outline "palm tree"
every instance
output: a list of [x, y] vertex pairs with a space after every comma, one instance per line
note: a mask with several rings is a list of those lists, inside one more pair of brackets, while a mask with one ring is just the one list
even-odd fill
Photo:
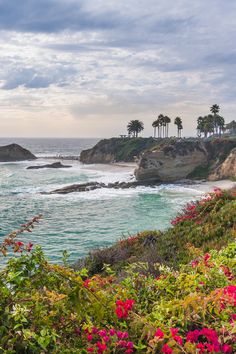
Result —
[[157, 119], [152, 123], [152, 127], [154, 128], [154, 139], [156, 136], [156, 129], [158, 126], [158, 138], [159, 136], [159, 120]]
[[169, 131], [169, 123], [171, 123], [171, 119], [167, 116], [164, 117], [165, 129], [165, 137], [169, 138], [168, 137]]
[[143, 122], [142, 122], [138, 120], [132, 120], [128, 123], [127, 127], [128, 133], [129, 135], [133, 134], [133, 137], [138, 137], [138, 134], [144, 129], [144, 125]]
[[164, 122], [164, 115], [162, 114], [160, 114], [157, 119], [158, 123], [158, 138], [161, 138], [162, 136], [162, 129]]
[[198, 137], [201, 137], [202, 132], [203, 134], [204, 128], [204, 118], [201, 116], [199, 116], [197, 120], [197, 133]]
[[217, 122], [217, 116], [220, 110], [220, 109], [219, 105], [215, 104], [211, 106], [210, 110], [212, 113], [214, 117], [214, 133], [217, 134], [218, 134], [218, 127], [219, 129]]
[[207, 138], [208, 134], [214, 133], [214, 129], [215, 127], [214, 123], [214, 119], [213, 115], [209, 114], [208, 116], [201, 117], [201, 116], [198, 118], [197, 123], [198, 123], [197, 126], [198, 135], [200, 138], [202, 133], [203, 133], [205, 138]]
[[214, 115], [218, 114], [220, 110], [220, 109], [219, 105], [215, 104], [211, 106], [210, 110], [213, 114]]
[[208, 135], [209, 134], [214, 133], [215, 126], [214, 122], [214, 118], [210, 113], [209, 115], [204, 117], [204, 133], [205, 139]]
[[174, 123], [176, 126], [177, 124], [177, 135], [179, 139], [181, 136], [181, 130], [183, 129], [182, 120], [180, 117], [176, 117]]
[[230, 132], [228, 133], [233, 135], [236, 134], [236, 121], [234, 120], [232, 121], [226, 125], [226, 129]]
[[216, 128], [217, 126], [217, 132], [219, 135], [220, 137], [224, 129], [225, 123], [225, 121], [223, 117], [219, 115], [217, 115], [214, 117], [215, 123], [214, 121]]

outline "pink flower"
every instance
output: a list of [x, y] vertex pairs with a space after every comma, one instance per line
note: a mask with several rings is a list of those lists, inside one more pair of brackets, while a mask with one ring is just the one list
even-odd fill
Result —
[[97, 342], [96, 345], [98, 349], [98, 353], [100, 354], [104, 352], [107, 348], [106, 344], [105, 344], [101, 342]]
[[134, 345], [133, 342], [127, 342], [127, 343], [126, 347], [130, 349], [133, 349]]
[[224, 344], [222, 347], [222, 352], [225, 353], [232, 353], [233, 350], [232, 347], [227, 344]]
[[198, 260], [193, 260], [191, 263], [192, 268], [196, 268], [198, 266], [199, 262]]
[[178, 333], [179, 329], [175, 328], [170, 328], [170, 330], [172, 337], [176, 335]]
[[19, 241], [14, 244], [19, 247], [20, 247], [24, 245], [24, 243], [20, 241]]
[[93, 352], [94, 352], [94, 348], [90, 347], [88, 349], [87, 347], [87, 352], [90, 352], [88, 353]]
[[170, 354], [174, 352], [173, 351], [167, 344], [164, 344], [162, 348], [162, 352], [166, 354]]
[[88, 334], [87, 336], [87, 340], [90, 341], [94, 340], [93, 339], [93, 338], [92, 334]]
[[117, 338], [120, 339], [124, 339], [128, 338], [129, 334], [128, 336], [128, 332], [117, 331]]
[[208, 265], [208, 261], [211, 257], [212, 256], [208, 253], [205, 254], [203, 260], [204, 258], [204, 263], [207, 267]]
[[158, 338], [159, 339], [160, 339], [164, 338], [164, 334], [160, 328], [158, 328], [155, 333], [154, 336]]
[[116, 330], [114, 329], [110, 329], [109, 332], [110, 336], [114, 336], [116, 334]]
[[26, 249], [29, 253], [31, 251], [33, 247], [33, 243], [29, 242], [26, 246]]
[[183, 342], [182, 338], [179, 336], [175, 335], [174, 337], [173, 335], [173, 339], [181, 346], [182, 346]]
[[236, 320], [236, 314], [231, 314], [230, 318], [234, 321]]
[[85, 288], [89, 288], [91, 280], [90, 279], [86, 279], [83, 283], [83, 285]]
[[99, 336], [103, 337], [107, 335], [107, 331], [103, 329], [104, 330], [99, 330], [98, 333]]
[[120, 300], [117, 300], [116, 303], [116, 307], [117, 305], [116, 311], [115, 311], [118, 318], [127, 318], [129, 314], [129, 313], [132, 309], [133, 305], [134, 305], [135, 301], [131, 299], [128, 299], [124, 301]]

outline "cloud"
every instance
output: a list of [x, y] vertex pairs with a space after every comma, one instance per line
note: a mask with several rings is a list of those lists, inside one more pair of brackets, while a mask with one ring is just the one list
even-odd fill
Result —
[[[105, 131], [107, 127], [104, 121], [108, 120], [116, 122], [116, 127], [130, 116], [135, 116], [149, 120], [159, 112], [171, 115], [183, 115], [188, 127], [195, 126], [195, 117], [206, 112], [211, 104], [219, 102], [228, 114], [228, 119], [232, 118], [236, 108], [234, 82], [236, 57], [234, 40], [236, 31], [236, 2], [232, 0], [201, 0], [194, 2], [187, 0], [142, 0], [110, 1], [98, 0], [24, 0], [0, 0], [0, 71], [1, 107], [8, 108], [12, 115], [18, 115], [19, 110], [27, 109], [29, 114], [41, 109], [48, 113], [48, 119], [63, 112], [67, 119], [64, 123], [67, 131], [73, 133], [74, 127], [68, 127], [68, 121], [78, 124], [92, 119], [96, 132], [96, 123], [102, 122]], [[147, 134], [151, 133], [151, 123]]]
[[13, 90], [21, 86], [30, 89], [35, 89], [46, 88], [53, 84], [63, 87], [69, 84], [69, 77], [74, 76], [77, 71], [72, 67], [68, 69], [62, 66], [58, 66], [51, 69], [42, 67], [38, 70], [32, 67], [28, 68], [23, 68], [21, 67], [11, 71], [12, 72], [8, 72], [5, 78], [5, 81], [1, 88], [4, 90]]
[[112, 11], [106, 11], [101, 15], [89, 12], [83, 7], [83, 0], [68, 0], [64, 1], [60, 0], [28, 0], [19, 2], [18, 0], [0, 0], [0, 29], [27, 32], [38, 32], [51, 33], [70, 29], [70, 30], [74, 31], [90, 29], [105, 29], [114, 28], [118, 21], [116, 13]]

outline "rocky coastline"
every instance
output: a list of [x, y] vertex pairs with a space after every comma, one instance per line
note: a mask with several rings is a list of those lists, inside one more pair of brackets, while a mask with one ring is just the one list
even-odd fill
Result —
[[[134, 173], [137, 181], [157, 183], [174, 183], [180, 180], [200, 180], [205, 179], [209, 180], [232, 179], [236, 179], [236, 138], [227, 138], [199, 139], [195, 138], [183, 139], [172, 138], [166, 139], [154, 139], [150, 140], [141, 138], [135, 139], [119, 139], [113, 138], [100, 141], [91, 149], [82, 151], [80, 159], [82, 163], [107, 163], [123, 161], [138, 161], [138, 165]], [[131, 153], [130, 146], [135, 146]], [[129, 153], [124, 155], [124, 151]], [[122, 152], [120, 150], [122, 145]]]

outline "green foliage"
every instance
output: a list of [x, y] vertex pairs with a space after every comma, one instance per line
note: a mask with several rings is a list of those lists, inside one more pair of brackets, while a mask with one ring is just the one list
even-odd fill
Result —
[[[219, 190], [203, 201], [190, 204], [173, 222], [175, 226], [165, 232], [147, 232], [119, 241], [119, 250], [130, 248], [129, 252], [135, 257], [135, 263], [131, 262], [118, 275], [111, 265], [104, 263], [103, 274], [89, 277], [86, 268], [76, 271], [68, 267], [66, 252], [63, 257], [65, 265], [49, 264], [40, 247], [26, 248], [12, 237], [10, 244], [5, 238], [3, 252], [6, 256], [8, 245], [14, 248], [21, 255], [9, 259], [7, 265], [0, 271], [0, 353], [14, 354], [23, 353], [31, 354], [52, 353], [148, 353], [232, 353], [236, 351], [235, 335], [236, 331], [236, 244], [235, 239], [236, 201], [235, 192], [228, 193]], [[142, 258], [138, 261], [138, 253], [145, 247], [159, 253], [159, 259], [163, 258], [169, 265], [164, 265], [159, 262], [153, 263], [151, 272], [149, 261]], [[211, 248], [209, 253], [204, 252]]]
[[154, 267], [154, 263], [163, 263], [177, 268], [179, 263], [185, 263], [189, 261], [191, 256], [186, 246], [190, 243], [197, 247], [201, 247], [204, 252], [214, 249], [219, 249], [235, 239], [236, 235], [235, 225], [236, 215], [236, 203], [235, 196], [228, 192], [224, 192], [222, 195], [212, 194], [201, 203], [201, 199], [197, 204], [198, 219], [188, 219], [179, 223], [163, 232], [155, 231], [146, 231], [130, 237], [126, 240], [122, 240], [113, 246], [108, 248], [94, 251], [84, 260], [76, 264], [74, 268], [87, 267], [90, 275], [101, 272], [103, 267], [103, 263], [110, 264], [117, 270], [122, 270], [125, 265], [137, 262], [147, 262], [149, 265], [149, 273], [158, 274]]

